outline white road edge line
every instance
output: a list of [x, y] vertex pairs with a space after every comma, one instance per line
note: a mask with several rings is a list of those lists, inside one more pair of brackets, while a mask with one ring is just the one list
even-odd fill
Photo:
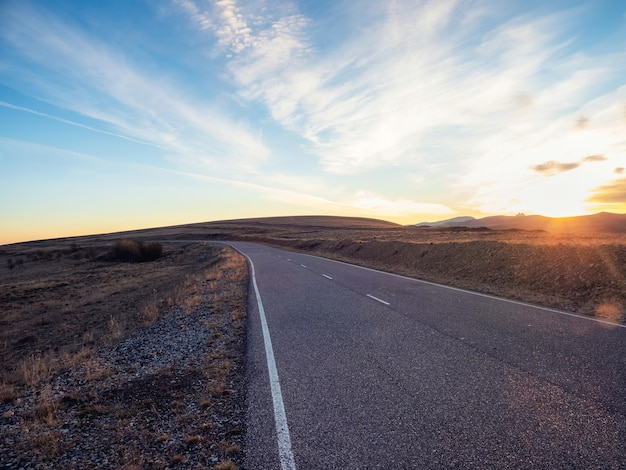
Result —
[[322, 276], [330, 280], [334, 279], [330, 276], [325, 274], [324, 274], [322, 274]]
[[584, 320], [608, 325], [621, 328], [626, 328], [626, 324], [622, 324], [605, 320], [595, 318], [551, 308], [524, 302], [472, 291], [437, 283], [409, 277], [349, 263], [328, 258], [303, 253], [299, 253], [301, 255], [324, 260], [357, 268], [407, 280], [423, 284], [430, 285], [481, 297], [488, 298], [517, 305], [524, 306], [544, 311], [577, 318]]
[[273, 351], [270, 334], [264, 310], [256, 280], [254, 264], [249, 256], [241, 252], [248, 260], [251, 267], [252, 281], [257, 301], [262, 328], [266, 357], [268, 368], [271, 392], [273, 404], [280, 462], [282, 470], [295, 470], [296, 468], [291, 446], [291, 442], [278, 374]]
[[385, 301], [370, 294], [366, 294], [366, 296], [383, 304], [389, 306], [390, 304], [390, 303]]

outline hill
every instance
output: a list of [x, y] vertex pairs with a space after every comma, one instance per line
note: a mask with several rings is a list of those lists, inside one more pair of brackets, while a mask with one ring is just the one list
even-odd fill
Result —
[[241, 219], [218, 221], [213, 223], [223, 225], [229, 224], [266, 225], [298, 227], [349, 228], [363, 229], [372, 228], [396, 228], [401, 226], [392, 222], [370, 218], [355, 217], [333, 216], [318, 215], [316, 216], [287, 216]]
[[443, 220], [435, 222], [422, 222], [415, 225], [415, 226], [420, 227], [424, 226], [441, 227], [452, 226], [456, 226], [460, 224], [464, 224], [477, 220], [473, 217], [469, 216], [462, 216]]

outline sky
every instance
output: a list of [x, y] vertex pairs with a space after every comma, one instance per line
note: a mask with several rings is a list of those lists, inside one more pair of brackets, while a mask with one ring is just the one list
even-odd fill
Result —
[[319, 214], [371, 217], [407, 224], [465, 216], [532, 214], [570, 216], [606, 211], [626, 214], [626, 3], [622, 0], [391, 0], [216, 0], [40, 0], [0, 0], [0, 243], [248, 217]]

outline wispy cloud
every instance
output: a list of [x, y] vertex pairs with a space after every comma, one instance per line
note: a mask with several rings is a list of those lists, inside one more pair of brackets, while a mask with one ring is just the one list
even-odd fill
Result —
[[218, 47], [224, 50], [229, 61], [228, 68], [238, 87], [239, 95], [246, 100], [262, 102], [267, 106], [273, 118], [287, 128], [295, 129], [295, 124], [299, 119], [299, 108], [301, 99], [316, 88], [317, 80], [311, 73], [312, 46], [306, 36], [307, 19], [293, 4], [286, 2], [269, 5], [264, 2], [238, 2], [234, 0], [220, 0], [212, 7], [197, 2], [192, 8], [185, 8], [192, 21], [200, 14], [212, 16], [213, 20], [210, 32], [217, 40]]
[[33, 109], [21, 106], [17, 106], [0, 100], [0, 107], [11, 109], [24, 112], [46, 118], [77, 127], [99, 133], [116, 137], [121, 139], [128, 140], [145, 145], [159, 147], [158, 145], [148, 142], [135, 139], [119, 133], [110, 132], [102, 129], [100, 129], [77, 122], [66, 119], [46, 113], [41, 112]]
[[582, 164], [579, 162], [574, 162], [564, 163], [551, 160], [542, 164], [536, 165], [529, 167], [534, 171], [549, 176], [568, 171], [578, 168]]
[[186, 96], [181, 85], [136, 64], [120, 50], [115, 49], [103, 41], [87, 34], [75, 25], [56, 18], [53, 13], [32, 9], [25, 3], [5, 10], [6, 15], [0, 35], [33, 64], [46, 72], [46, 80], [41, 75], [19, 70], [54, 105], [74, 111], [108, 124], [119, 134], [167, 148], [176, 155], [193, 154], [197, 159], [216, 164], [228, 157], [228, 164], [244, 168], [268, 156], [268, 150], [256, 133], [232, 119], [220, 109], [209, 103], [203, 103]]
[[603, 162], [608, 160], [604, 155], [589, 155], [576, 162], [560, 162], [552, 160], [536, 165], [530, 166], [530, 169], [538, 173], [540, 173], [546, 176], [553, 176], [560, 173], [570, 171], [579, 167], [584, 163], [597, 162]]
[[219, 10], [220, 21], [220, 26], [216, 29], [216, 34], [219, 40], [219, 44], [226, 46], [235, 53], [239, 53], [252, 44], [252, 31], [248, 26], [240, 10], [237, 5], [235, 0], [220, 0], [215, 3]]
[[612, 181], [611, 183], [594, 188], [592, 196], [587, 200], [590, 202], [596, 203], [604, 205], [609, 204], [617, 204], [621, 205], [626, 203], [626, 177]]
[[189, 16], [193, 23], [195, 23], [198, 28], [202, 30], [208, 30], [214, 28], [214, 23], [211, 15], [206, 12], [201, 10], [192, 0], [174, 0], [175, 4], [176, 4]]
[[606, 161], [607, 159], [608, 158], [603, 155], [590, 155], [588, 156], [583, 158], [582, 161], [583, 162], [597, 162]]

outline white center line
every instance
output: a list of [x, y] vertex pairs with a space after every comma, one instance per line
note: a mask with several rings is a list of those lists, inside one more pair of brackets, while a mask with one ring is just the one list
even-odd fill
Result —
[[324, 274], [322, 274], [322, 276], [330, 280], [334, 279], [330, 276], [325, 274]]
[[306, 268], [307, 268], [307, 266], [303, 264], [301, 264], [301, 267]]
[[366, 296], [379, 302], [385, 305], [390, 305], [390, 303], [383, 300], [372, 295], [368, 294], [366, 294]]

